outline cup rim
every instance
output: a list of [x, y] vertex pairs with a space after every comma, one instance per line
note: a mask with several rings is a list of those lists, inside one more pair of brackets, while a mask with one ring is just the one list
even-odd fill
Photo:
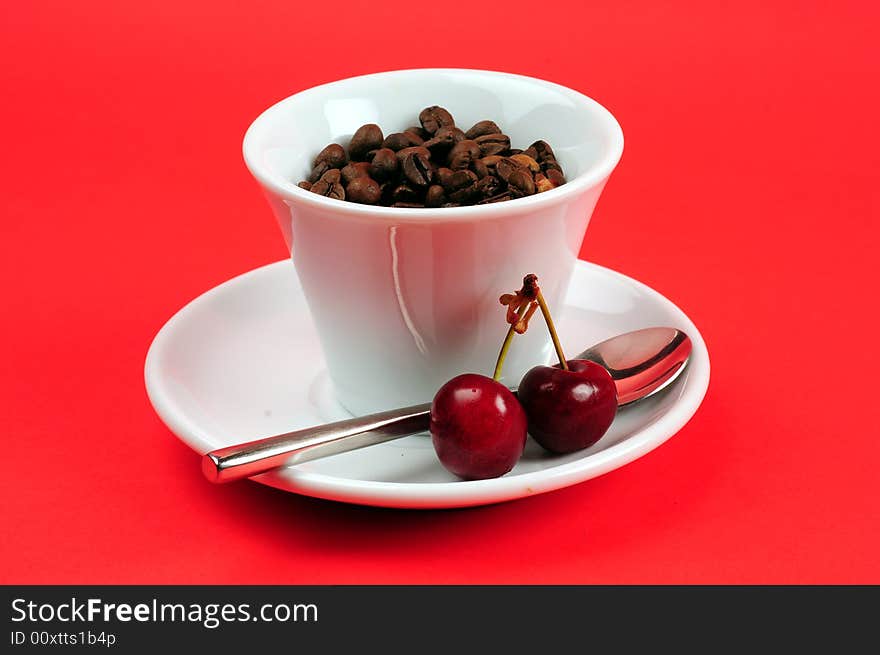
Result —
[[[246, 131], [243, 139], [242, 150], [246, 166], [260, 184], [282, 196], [325, 211], [363, 217], [392, 219], [401, 222], [479, 220], [529, 212], [568, 199], [601, 182], [611, 174], [622, 156], [624, 141], [622, 129], [613, 114], [596, 100], [569, 87], [535, 77], [493, 70], [461, 68], [416, 68], [412, 69], [397, 69], [343, 78], [304, 89], [275, 102], [256, 117]], [[583, 106], [587, 106], [601, 118], [601, 124], [610, 137], [610, 145], [597, 162], [563, 185], [546, 192], [504, 202], [446, 208], [407, 208], [370, 205], [332, 199], [304, 190], [292, 181], [280, 179], [271, 173], [258, 156], [257, 135], [282, 106], [304, 95], [315, 93], [330, 86], [340, 85], [353, 80], [386, 78], [405, 74], [410, 75], [419, 73], [466, 74], [489, 75], [516, 80], [538, 85], [564, 95]]]

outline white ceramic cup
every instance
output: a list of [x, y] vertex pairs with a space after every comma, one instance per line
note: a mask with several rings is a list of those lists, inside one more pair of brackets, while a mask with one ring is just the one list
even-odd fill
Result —
[[[362, 414], [429, 401], [444, 382], [463, 372], [491, 375], [507, 327], [498, 296], [518, 289], [525, 274], [535, 272], [550, 308], [559, 312], [595, 204], [624, 147], [621, 126], [605, 108], [581, 93], [543, 80], [497, 72], [457, 69], [419, 69], [372, 74], [329, 83], [292, 95], [269, 108], [252, 123], [243, 141], [245, 163], [264, 190], [287, 243], [320, 339], [339, 402], [352, 413]], [[456, 208], [386, 208], [333, 200], [301, 189], [296, 184], [308, 175], [313, 157], [331, 141], [347, 146], [352, 133], [364, 123], [377, 123], [386, 135], [417, 123], [420, 110], [433, 104], [446, 107], [463, 130], [483, 119], [493, 119], [510, 138], [513, 147], [525, 148], [540, 138], [551, 144], [569, 182], [559, 188], [518, 200]], [[553, 351], [542, 319], [536, 315], [527, 334], [516, 337], [506, 360], [502, 382], [514, 386], [530, 367], [548, 361]]]

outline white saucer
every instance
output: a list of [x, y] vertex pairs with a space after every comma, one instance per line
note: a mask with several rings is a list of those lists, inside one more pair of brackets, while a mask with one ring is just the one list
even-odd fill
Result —
[[[702, 337], [686, 315], [662, 295], [629, 277], [590, 263], [578, 262], [558, 327], [566, 352], [575, 353], [618, 333], [651, 326], [669, 326], [684, 330], [693, 340], [692, 358], [685, 372], [669, 387], [652, 397], [621, 410], [607, 434], [590, 449], [563, 456], [548, 455], [530, 438], [523, 457], [511, 472], [497, 479], [461, 482], [441, 466], [425, 433], [279, 470], [252, 478], [261, 483], [300, 494], [353, 503], [404, 508], [436, 508], [470, 506], [504, 501], [558, 489], [596, 477], [644, 455], [676, 433], [698, 409], [709, 382], [709, 357]], [[264, 266], [230, 280], [200, 296], [179, 311], [157, 334], [148, 352], [145, 369], [146, 388], [154, 409], [172, 432], [200, 454], [221, 447], [351, 416], [335, 402], [319, 344], [292, 263], [288, 260]]]

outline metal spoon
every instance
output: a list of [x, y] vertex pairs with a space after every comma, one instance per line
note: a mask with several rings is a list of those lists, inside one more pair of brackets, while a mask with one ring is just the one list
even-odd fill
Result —
[[[295, 464], [384, 442], [428, 429], [431, 403], [425, 403], [308, 428], [211, 451], [202, 457], [202, 470], [207, 479], [215, 483], [223, 483], [257, 475], [276, 468]], [[691, 352], [691, 341], [687, 335], [674, 328], [654, 327], [621, 334], [597, 344], [575, 358], [595, 361], [608, 369], [616, 383], [619, 407], [625, 406], [653, 394], [670, 384], [684, 369]]]

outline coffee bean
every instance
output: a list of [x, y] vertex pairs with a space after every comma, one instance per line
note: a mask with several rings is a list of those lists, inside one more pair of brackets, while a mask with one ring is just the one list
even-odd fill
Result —
[[423, 154], [426, 158], [430, 158], [431, 154], [429, 150], [423, 146], [411, 146], [397, 151], [396, 154], [398, 161], [402, 163], [403, 159], [409, 155], [413, 153], [418, 153]]
[[347, 162], [347, 157], [344, 148], [338, 144], [334, 143], [325, 147], [315, 158], [313, 163], [314, 167], [323, 162], [330, 168], [342, 168]]
[[538, 155], [537, 148], [536, 150], [533, 145], [523, 151], [524, 152], [522, 153], [527, 155], [533, 159], [538, 160]]
[[496, 195], [501, 189], [501, 182], [495, 176], [486, 176], [479, 180], [474, 186], [477, 194], [483, 198], [487, 198]]
[[517, 154], [509, 156], [511, 160], [516, 162], [522, 166], [529, 169], [533, 174], [537, 173], [541, 170], [538, 162], [529, 156], [524, 154]]
[[428, 140], [433, 136], [425, 130], [420, 126], [411, 126], [406, 128], [403, 132], [410, 132], [415, 134], [419, 136], [423, 140]]
[[540, 165], [543, 172], [553, 169], [563, 172], [550, 145], [543, 141], [537, 141], [529, 147], [534, 149], [537, 155], [534, 158]]
[[482, 157], [499, 154], [510, 148], [510, 140], [508, 136], [503, 134], [487, 134], [473, 139], [478, 145], [480, 149]]
[[510, 176], [513, 172], [522, 167], [515, 161], [506, 157], [501, 157], [495, 164], [496, 175], [505, 182], [508, 182]]
[[506, 153], [506, 156], [511, 156], [519, 154], [522, 154], [524, 151], [521, 149], [513, 148], [509, 148]]
[[445, 188], [450, 187], [451, 179], [454, 173], [455, 172], [446, 167], [438, 167], [435, 173], [435, 178], [437, 182]]
[[465, 139], [464, 132], [455, 126], [450, 127], [443, 127], [438, 130], [429, 141], [426, 141], [423, 145], [431, 150], [433, 156], [441, 157], [447, 153], [455, 144]]
[[508, 179], [508, 189], [513, 197], [521, 197], [535, 194], [536, 189], [534, 179], [528, 170], [523, 168], [519, 168], [511, 173]]
[[490, 175], [489, 169], [482, 159], [475, 159], [471, 164], [470, 170], [471, 170], [476, 174], [478, 178], [484, 178]]
[[346, 197], [350, 200], [358, 203], [367, 204], [375, 204], [380, 200], [382, 192], [379, 183], [368, 176], [364, 175], [351, 180], [346, 188]]
[[394, 202], [416, 202], [420, 200], [420, 196], [416, 189], [407, 183], [402, 183], [393, 189], [391, 196]]
[[390, 179], [397, 174], [399, 164], [398, 159], [394, 151], [388, 148], [382, 148], [377, 150], [370, 164], [370, 174], [372, 178], [380, 182], [383, 182]]
[[457, 207], [461, 206], [461, 204], [456, 202], [447, 202], [442, 205], [443, 208], [448, 208]]
[[497, 162], [503, 158], [501, 155], [493, 155], [479, 159], [485, 164], [491, 175], [495, 173], [496, 167]]
[[311, 189], [312, 183], [311, 183], [307, 181], [300, 181], [297, 186], [307, 191]]
[[556, 186], [560, 186], [566, 183], [565, 177], [560, 168], [558, 169], [554, 168], [550, 168], [545, 173], [547, 178]]
[[452, 192], [448, 194], [449, 200], [455, 202], [469, 204], [480, 195], [475, 183], [466, 187]]
[[311, 183], [315, 183], [322, 177], [324, 173], [331, 169], [329, 165], [326, 161], [319, 161], [313, 168], [310, 173], [307, 177], [307, 181]]
[[461, 189], [475, 184], [478, 180], [476, 174], [469, 170], [461, 170], [457, 171], [454, 171], [443, 186], [446, 191], [449, 192]]
[[490, 120], [482, 120], [473, 125], [465, 134], [467, 139], [475, 139], [478, 137], [490, 134], [499, 134], [503, 132], [497, 125], [497, 124]]
[[467, 139], [464, 131], [454, 125], [440, 128], [435, 135], [439, 135], [447, 133], [447, 132], [452, 133], [454, 142], [457, 143]]
[[459, 170], [468, 168], [473, 160], [481, 157], [481, 152], [479, 144], [473, 140], [463, 140], [453, 146], [449, 153], [447, 160], [449, 168], [455, 170]]
[[390, 206], [394, 201], [393, 195], [398, 185], [396, 181], [387, 181], [380, 184], [381, 196], [379, 204], [387, 206]]
[[[443, 128], [434, 136], [430, 139], [425, 141], [423, 145], [431, 151], [432, 155], [437, 156], [450, 150], [453, 146], [455, 144], [454, 135], [451, 130], [443, 132], [447, 128]], [[444, 132], [443, 135], [439, 133]]]
[[358, 129], [351, 138], [349, 146], [349, 154], [351, 159], [355, 161], [364, 161], [367, 157], [369, 151], [374, 151], [381, 147], [384, 138], [380, 127], [375, 124], [365, 124]]
[[404, 208], [424, 208], [426, 205], [422, 203], [414, 202], [396, 202], [392, 204], [391, 203], [391, 207]]
[[353, 179], [364, 176], [369, 176], [370, 170], [370, 164], [366, 162], [351, 162], [341, 169], [341, 177], [343, 185], [348, 186]]
[[422, 110], [419, 115], [419, 120], [423, 128], [431, 134], [436, 133], [440, 128], [454, 126], [454, 120], [449, 112], [444, 108], [437, 106], [431, 106]]
[[406, 179], [414, 185], [421, 187], [426, 186], [431, 182], [433, 175], [429, 163], [429, 154], [420, 151], [427, 149], [421, 148], [413, 148], [404, 156], [401, 166]]
[[381, 145], [384, 148], [388, 148], [394, 151], [398, 151], [404, 148], [421, 145], [424, 141], [417, 135], [410, 132], [390, 133], [384, 140]]
[[552, 189], [555, 188], [555, 184], [547, 177], [542, 173], [537, 173], [534, 178], [537, 193], [541, 193]]
[[341, 172], [337, 169], [330, 169], [324, 173], [318, 181], [312, 185], [310, 191], [330, 198], [341, 200], [345, 199], [345, 191], [341, 182]]
[[428, 188], [425, 199], [425, 205], [428, 207], [440, 207], [447, 201], [443, 187], [435, 183]]
[[514, 199], [509, 191], [506, 191], [491, 197], [486, 198], [478, 202], [477, 204], [488, 204], [498, 202]]

